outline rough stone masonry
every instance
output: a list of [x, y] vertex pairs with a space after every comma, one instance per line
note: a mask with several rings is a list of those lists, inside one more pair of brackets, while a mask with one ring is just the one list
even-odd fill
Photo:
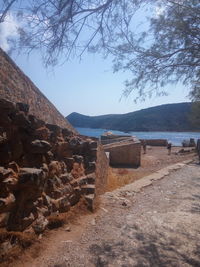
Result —
[[[0, 48], [0, 228], [5, 228], [9, 231], [23, 231], [27, 229], [33, 230], [38, 234], [44, 231], [48, 224], [48, 217], [53, 214], [61, 213], [69, 211], [71, 206], [75, 205], [83, 198], [89, 209], [93, 209], [96, 194], [103, 192], [106, 185], [108, 169], [108, 161], [103, 149], [97, 142], [86, 137], [79, 136], [76, 131], [65, 119], [39, 90], [30, 80]], [[94, 189], [98, 186], [98, 190]]]
[[[70, 207], [78, 203], [80, 199], [84, 199], [89, 209], [93, 209], [93, 201], [95, 197], [95, 183], [101, 189], [106, 182], [106, 169], [108, 165], [105, 153], [96, 141], [76, 135], [70, 130], [51, 124], [47, 124], [29, 113], [29, 105], [22, 103], [13, 103], [4, 99], [0, 99], [0, 201], [0, 227], [5, 227], [10, 231], [22, 231], [30, 227], [37, 233], [43, 232], [48, 224], [48, 216], [57, 212], [66, 212], [70, 210]], [[102, 165], [105, 170], [101, 174]]]

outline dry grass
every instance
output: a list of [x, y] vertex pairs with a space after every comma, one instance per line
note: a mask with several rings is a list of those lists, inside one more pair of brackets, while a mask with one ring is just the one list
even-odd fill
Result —
[[109, 170], [108, 179], [107, 187], [107, 191], [112, 191], [118, 188], [130, 183], [139, 178], [137, 174], [133, 174], [133, 173], [125, 169], [114, 169], [110, 168]]
[[8, 266], [8, 264], [14, 260], [19, 257], [19, 256], [22, 252], [23, 251], [28, 248], [34, 243], [36, 239], [34, 235], [18, 232], [9, 232], [5, 230], [0, 230], [0, 262], [1, 266]]
[[75, 224], [78, 222], [78, 218], [82, 215], [88, 214], [89, 213], [89, 209], [88, 211], [87, 206], [84, 199], [81, 199], [75, 206], [71, 207], [69, 211], [65, 213], [60, 213], [55, 215], [51, 215], [47, 218], [49, 221], [48, 228], [51, 229], [55, 229], [61, 227], [65, 224], [71, 223]]

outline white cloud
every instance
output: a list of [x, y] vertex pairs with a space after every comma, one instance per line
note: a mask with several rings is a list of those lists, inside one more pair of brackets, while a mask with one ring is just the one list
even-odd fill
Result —
[[15, 17], [10, 13], [6, 16], [4, 23], [0, 23], [0, 46], [4, 51], [8, 52], [10, 48], [9, 39], [14, 38], [18, 36], [18, 32], [17, 29], [19, 25]]

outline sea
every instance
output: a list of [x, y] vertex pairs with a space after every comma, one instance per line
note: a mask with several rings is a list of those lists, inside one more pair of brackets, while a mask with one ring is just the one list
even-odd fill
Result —
[[76, 127], [77, 131], [82, 135], [99, 138], [104, 133], [109, 131], [113, 133], [113, 134], [122, 135], [131, 135], [136, 137], [139, 139], [166, 139], [170, 142], [175, 146], [181, 146], [183, 141], [185, 140], [189, 140], [190, 138], [194, 138], [195, 140], [200, 139], [200, 132], [129, 132], [127, 133], [119, 131], [105, 129], [101, 129], [87, 128]]

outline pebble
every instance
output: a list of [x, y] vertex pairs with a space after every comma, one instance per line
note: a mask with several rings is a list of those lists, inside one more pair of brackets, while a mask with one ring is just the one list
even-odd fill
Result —
[[96, 222], [94, 218], [91, 222], [91, 226], [92, 224], [93, 226], [96, 225]]
[[71, 228], [69, 226], [65, 228], [65, 231], [70, 232], [71, 230]]

